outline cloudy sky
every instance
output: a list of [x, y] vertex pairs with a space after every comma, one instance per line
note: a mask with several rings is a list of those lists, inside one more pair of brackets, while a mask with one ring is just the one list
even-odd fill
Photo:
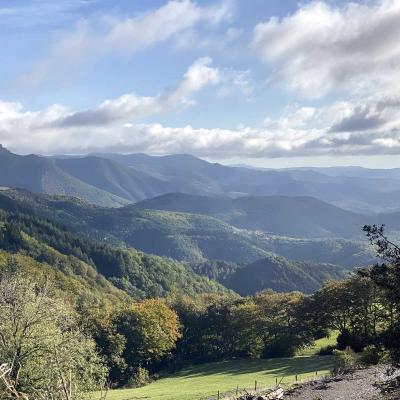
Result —
[[157, 155], [185, 152], [216, 161], [279, 167], [302, 165], [359, 165], [375, 167], [400, 167], [400, 0], [329, 1], [235, 0], [0, 0], [0, 143], [17, 153], [80, 154], [96, 151], [142, 152]]

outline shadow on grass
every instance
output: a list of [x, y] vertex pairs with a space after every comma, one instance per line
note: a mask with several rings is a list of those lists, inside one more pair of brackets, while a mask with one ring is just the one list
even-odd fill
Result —
[[172, 376], [178, 377], [189, 378], [199, 376], [205, 376], [222, 374], [225, 375], [240, 375], [248, 373], [256, 373], [259, 375], [269, 375], [274, 374], [278, 376], [300, 375], [329, 369], [331, 364], [331, 357], [327, 356], [300, 356], [298, 357], [269, 359], [241, 360], [237, 360], [218, 362], [199, 365], [188, 367]]

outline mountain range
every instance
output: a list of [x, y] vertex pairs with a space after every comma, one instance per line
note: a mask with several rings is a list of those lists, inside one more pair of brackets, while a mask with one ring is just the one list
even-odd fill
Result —
[[[362, 225], [386, 223], [391, 234], [400, 234], [400, 208], [396, 197], [400, 191], [400, 170], [370, 170], [356, 167], [322, 168], [304, 168], [276, 170], [226, 166], [209, 162], [187, 155], [156, 157], [143, 154], [93, 154], [77, 157], [70, 156], [48, 157], [34, 155], [20, 156], [0, 146], [0, 209], [12, 217], [28, 216], [64, 227], [73, 235], [127, 253], [121, 258], [136, 259], [133, 271], [119, 281], [119, 272], [106, 270], [111, 283], [131, 294], [138, 293], [142, 297], [157, 289], [159, 293], [165, 292], [173, 276], [179, 276], [179, 286], [183, 288], [187, 279], [189, 291], [220, 290], [218, 284], [200, 280], [202, 275], [242, 295], [250, 294], [267, 288], [279, 291], [298, 290], [309, 293], [317, 289], [325, 280], [342, 278], [355, 268], [375, 262], [372, 250], [362, 235]], [[146, 286], [139, 282], [145, 278]]]
[[383, 170], [376, 170], [353, 167], [280, 169], [276, 170], [226, 166], [216, 163], [211, 163], [189, 155], [153, 156], [142, 154], [125, 155], [104, 153], [77, 157], [68, 156], [46, 157], [35, 155], [22, 156], [14, 154], [2, 147], [0, 151], [0, 186], [24, 188], [34, 192], [52, 194], [59, 194], [79, 197], [97, 205], [109, 207], [117, 207], [173, 192], [218, 197], [238, 198], [244, 196], [268, 196], [313, 197], [341, 208], [363, 214], [400, 211], [400, 174], [399, 169]]

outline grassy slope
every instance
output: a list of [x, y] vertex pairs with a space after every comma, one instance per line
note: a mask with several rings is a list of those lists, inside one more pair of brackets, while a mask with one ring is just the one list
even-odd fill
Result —
[[318, 340], [313, 347], [306, 349], [298, 357], [260, 360], [236, 360], [205, 364], [189, 367], [175, 374], [168, 376], [142, 388], [134, 389], [113, 390], [108, 393], [107, 400], [123, 400], [144, 398], [150, 400], [196, 400], [209, 396], [216, 395], [218, 391], [222, 393], [232, 390], [239, 386], [239, 388], [251, 388], [256, 380], [259, 387], [270, 387], [275, 385], [276, 377], [284, 384], [290, 384], [294, 382], [297, 374], [299, 380], [305, 380], [314, 377], [317, 371], [319, 375], [328, 373], [332, 364], [332, 358], [328, 356], [321, 357], [313, 354], [321, 347], [336, 343], [336, 335]]
[[331, 357], [311, 356], [298, 356], [300, 357], [259, 360], [234, 360], [196, 366], [185, 369], [176, 374], [159, 380], [145, 387], [136, 389], [116, 390], [110, 392], [107, 397], [110, 400], [123, 400], [139, 398], [145, 398], [151, 400], [196, 400], [206, 396], [216, 395], [218, 391], [222, 393], [235, 389], [237, 385], [241, 388], [252, 388], [256, 379], [259, 387], [273, 387], [277, 376], [279, 381], [283, 378], [282, 384], [294, 383], [296, 374], [299, 380], [310, 378], [317, 374], [325, 374], [331, 369]]

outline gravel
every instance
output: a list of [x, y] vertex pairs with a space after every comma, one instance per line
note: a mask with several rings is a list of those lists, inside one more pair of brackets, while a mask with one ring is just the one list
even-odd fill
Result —
[[289, 392], [285, 393], [285, 399], [298, 400], [367, 400], [400, 399], [400, 395], [392, 395], [392, 397], [384, 397], [375, 383], [388, 381], [400, 375], [400, 369], [390, 375], [388, 366], [376, 366], [365, 369], [358, 370], [351, 374], [318, 380], [303, 384], [298, 385]]

